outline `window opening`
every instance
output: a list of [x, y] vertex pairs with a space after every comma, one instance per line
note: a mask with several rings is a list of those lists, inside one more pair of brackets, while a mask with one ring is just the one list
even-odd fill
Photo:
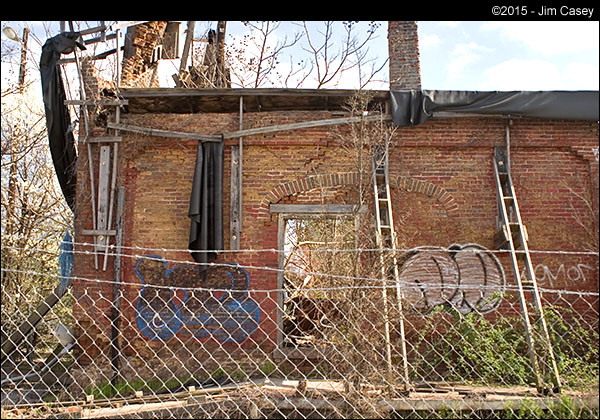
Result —
[[355, 249], [355, 218], [350, 215], [293, 216], [285, 218], [284, 224], [283, 267], [284, 271], [282, 289], [282, 347], [311, 347], [321, 345], [329, 341], [328, 336], [335, 333], [333, 320], [341, 315], [343, 309], [340, 305], [344, 300], [342, 295], [347, 291], [342, 287], [352, 284], [357, 262]]

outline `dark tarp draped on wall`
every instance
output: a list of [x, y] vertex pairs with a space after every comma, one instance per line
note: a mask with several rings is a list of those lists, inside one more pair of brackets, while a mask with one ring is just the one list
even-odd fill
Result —
[[206, 263], [216, 259], [216, 250], [223, 249], [223, 221], [222, 217], [223, 205], [223, 172], [224, 146], [223, 142], [198, 142], [196, 161], [188, 215], [191, 219], [189, 246], [192, 256], [197, 263]]
[[526, 117], [547, 118], [563, 120], [580, 120], [599, 121], [599, 91], [518, 91], [502, 92], [456, 91], [414, 90], [412, 91], [390, 91], [390, 99], [393, 124], [397, 126], [413, 126], [422, 124], [438, 112], [467, 113], [487, 115], [503, 115], [517, 117]]
[[69, 111], [65, 104], [66, 96], [61, 74], [60, 67], [57, 63], [61, 55], [72, 53], [76, 48], [85, 49], [80, 33], [74, 32], [67, 32], [48, 39], [43, 47], [40, 62], [40, 71], [49, 145], [55, 169], [59, 182], [67, 203], [73, 211], [75, 207], [76, 172], [76, 162], [77, 158]]

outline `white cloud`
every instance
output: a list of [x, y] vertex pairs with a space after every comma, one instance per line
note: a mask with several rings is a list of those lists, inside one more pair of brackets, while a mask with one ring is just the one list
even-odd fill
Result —
[[480, 28], [486, 31], [498, 31], [503, 38], [509, 41], [515, 41], [523, 44], [533, 51], [547, 55], [551, 55], [572, 52], [591, 51], [595, 50], [597, 55], [599, 40], [599, 22], [586, 22], [582, 21], [564, 22], [545, 21], [533, 22], [498, 22], [484, 23]]
[[451, 56], [454, 57], [448, 64], [447, 70], [449, 79], [452, 80], [458, 79], [462, 75], [464, 70], [469, 66], [480, 60], [482, 56], [482, 53], [490, 52], [492, 50], [474, 42], [458, 44], [454, 49]]
[[542, 60], [529, 60], [511, 59], [493, 66], [484, 71], [484, 80], [478, 89], [483, 90], [525, 90], [529, 91], [542, 90], [557, 90], [564, 89], [563, 77], [560, 71], [553, 63]]
[[438, 46], [440, 43], [440, 39], [438, 35], [434, 34], [429, 34], [431, 35], [424, 35], [419, 38], [419, 49], [430, 48]]
[[569, 83], [570, 89], [591, 90], [599, 90], [599, 68], [598, 64], [592, 65], [594, 64], [574, 62], [567, 65], [564, 71], [565, 83]]

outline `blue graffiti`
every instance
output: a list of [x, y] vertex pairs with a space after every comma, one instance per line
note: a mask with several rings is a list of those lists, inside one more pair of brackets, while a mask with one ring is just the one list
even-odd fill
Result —
[[153, 340], [166, 340], [179, 333], [183, 337], [191, 337], [202, 339], [211, 336], [223, 342], [242, 342], [257, 329], [260, 319], [260, 307], [249, 295], [249, 275], [239, 264], [226, 262], [203, 271], [189, 265], [179, 265], [169, 269], [166, 261], [160, 256], [150, 255], [142, 258], [136, 264], [136, 273], [143, 283], [136, 304], [136, 319], [138, 327], [143, 334]]

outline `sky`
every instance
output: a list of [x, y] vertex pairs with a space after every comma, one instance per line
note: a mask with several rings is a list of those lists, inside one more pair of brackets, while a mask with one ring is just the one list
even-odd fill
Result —
[[[599, 22], [583, 19], [575, 21], [462, 21], [418, 21], [421, 78], [423, 89], [442, 90], [475, 90], [482, 91], [531, 90], [599, 90]], [[2, 27], [11, 26], [21, 35], [24, 24], [30, 25], [38, 38], [30, 41], [30, 48], [39, 50], [47, 36], [41, 29], [41, 22], [23, 21], [2, 21]], [[371, 44], [369, 52], [373, 58], [381, 61], [387, 58], [387, 22], [381, 22], [376, 38]], [[230, 37], [239, 37], [249, 29], [240, 22], [228, 22], [227, 31]], [[355, 77], [342, 80], [335, 88], [355, 88]], [[196, 34], [210, 27], [216, 27], [216, 22], [199, 22], [196, 27]], [[277, 36], [282, 37], [294, 28], [288, 22], [284, 22]], [[387, 70], [380, 83], [371, 85], [372, 89], [387, 89]], [[6, 45], [15, 48], [16, 44], [2, 35], [3, 53]], [[58, 21], [50, 24], [50, 37], [58, 33]], [[10, 75], [7, 65], [2, 63], [3, 87], [5, 78]], [[37, 68], [33, 62], [27, 76], [36, 78]], [[294, 60], [299, 59], [302, 50], [298, 49], [294, 54]], [[169, 84], [169, 74], [160, 79]], [[362, 32], [366, 31], [367, 22], [362, 22]], [[13, 63], [19, 63], [17, 53]]]
[[421, 63], [422, 83], [423, 89], [458, 90], [599, 90], [599, 21], [555, 21], [511, 22], [503, 21], [481, 22], [476, 21], [460, 22], [418, 22]]

